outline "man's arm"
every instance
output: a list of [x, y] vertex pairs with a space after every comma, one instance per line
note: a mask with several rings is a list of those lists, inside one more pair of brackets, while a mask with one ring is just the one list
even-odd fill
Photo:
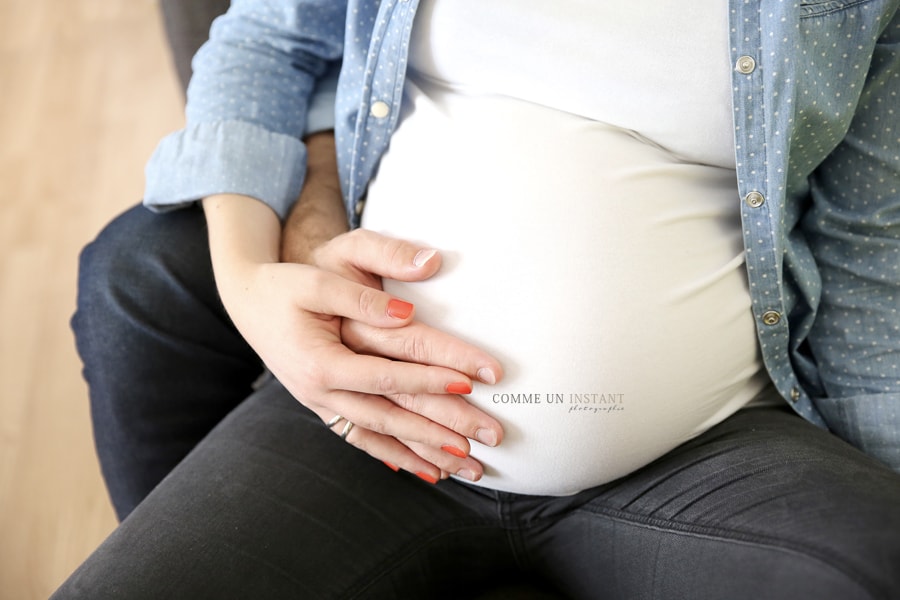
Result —
[[854, 120], [844, 140], [817, 169], [810, 181], [813, 203], [802, 224], [821, 273], [823, 294], [809, 340], [827, 396], [815, 402], [830, 428], [843, 438], [900, 471], [900, 138], [900, 15], [898, 11], [880, 38]]
[[308, 262], [313, 250], [333, 238], [348, 231], [348, 222], [342, 198], [339, 180], [334, 136], [332, 131], [315, 133], [304, 139], [308, 150], [306, 182], [298, 200], [287, 217], [284, 225], [281, 252], [281, 261], [304, 263]]
[[347, 3], [331, 0], [234, 0], [228, 12], [214, 23], [209, 40], [196, 55], [188, 95], [186, 128], [163, 139], [148, 164], [144, 203], [153, 210], [167, 210], [184, 206], [214, 194], [233, 194], [258, 198], [284, 218], [302, 188], [306, 164], [306, 150], [301, 138], [308, 129], [312, 95], [318, 84], [333, 73], [342, 56]]

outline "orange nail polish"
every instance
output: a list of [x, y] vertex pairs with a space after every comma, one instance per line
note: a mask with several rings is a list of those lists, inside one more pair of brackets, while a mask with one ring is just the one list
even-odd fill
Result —
[[470, 383], [464, 382], [459, 382], [455, 383], [446, 384], [445, 391], [452, 394], [470, 394], [472, 391], [472, 387]]
[[399, 467], [387, 461], [382, 461], [384, 464], [395, 472], [399, 472]]
[[442, 450], [450, 454], [459, 458], [466, 458], [467, 454], [461, 449], [452, 445], [447, 444], [447, 445], [440, 446]]
[[405, 319], [409, 317], [413, 310], [413, 304], [397, 299], [391, 299], [388, 304], [387, 309], [387, 314], [391, 317], [399, 319]]
[[427, 473], [423, 472], [417, 472], [416, 475], [421, 479], [431, 484], [435, 484], [439, 481], [437, 479]]

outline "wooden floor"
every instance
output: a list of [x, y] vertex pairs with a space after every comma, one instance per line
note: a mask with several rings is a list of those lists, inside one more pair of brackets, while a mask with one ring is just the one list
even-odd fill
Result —
[[139, 200], [143, 183], [143, 165], [160, 136], [180, 126], [182, 103], [165, 45], [155, 0], [0, 0], [0, 599], [44, 599], [114, 527], [114, 517], [103, 488], [92, 447], [86, 392], [67, 322], [74, 306], [77, 255], [80, 248], [116, 213]]

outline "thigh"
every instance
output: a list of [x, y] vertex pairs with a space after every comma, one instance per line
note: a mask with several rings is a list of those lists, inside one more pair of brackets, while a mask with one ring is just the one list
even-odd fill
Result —
[[110, 597], [115, 594], [128, 599], [172, 597], [187, 598], [459, 598], [479, 587], [479, 582], [511, 567], [512, 560], [505, 548], [505, 533], [495, 525], [490, 498], [449, 480], [432, 486], [406, 473], [397, 473], [344, 442], [272, 380], [226, 418], [73, 575], [55, 598]]
[[747, 409], [647, 467], [615, 483], [583, 493], [565, 519], [532, 537], [531, 553], [554, 580], [575, 598], [815, 598], [819, 599], [900, 598], [900, 476], [836, 438], [781, 408]]
[[219, 300], [212, 272], [203, 213], [195, 207], [159, 216], [138, 205], [113, 220], [81, 254], [77, 310], [72, 323], [90, 394], [95, 440], [104, 476], [118, 515], [121, 519], [227, 414], [250, 393], [254, 380], [262, 373], [262, 363], [233, 326]]

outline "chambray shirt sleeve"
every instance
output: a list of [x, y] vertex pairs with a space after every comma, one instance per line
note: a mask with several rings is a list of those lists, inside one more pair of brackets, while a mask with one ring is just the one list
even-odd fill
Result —
[[841, 437], [900, 471], [900, 13], [896, 13], [880, 38], [854, 118], [845, 139], [812, 176], [812, 206], [803, 224], [821, 273], [823, 295], [809, 340], [826, 394], [815, 403], [831, 429]]
[[194, 57], [194, 73], [189, 87], [185, 128], [162, 139], [147, 165], [144, 204], [154, 210], [163, 211], [185, 206], [211, 194], [228, 193], [247, 195], [265, 202], [283, 219], [298, 196], [305, 176], [306, 151], [301, 139], [304, 133], [332, 128], [337, 71], [342, 53], [346, 3], [334, 0], [234, 0], [227, 14], [214, 21], [209, 40]]

